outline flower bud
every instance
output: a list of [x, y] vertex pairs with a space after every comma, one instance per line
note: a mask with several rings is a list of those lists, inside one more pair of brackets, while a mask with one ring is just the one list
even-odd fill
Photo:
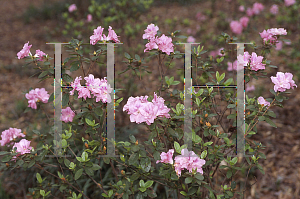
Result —
[[86, 144], [85, 142], [85, 146], [88, 150], [89, 146], [87, 143]]
[[138, 140], [136, 140], [135, 145], [138, 145]]
[[121, 174], [124, 175], [125, 175], [125, 171], [123, 170], [121, 170]]
[[200, 119], [200, 124], [203, 124], [203, 118]]
[[9, 167], [9, 165], [10, 164], [6, 163], [6, 166]]
[[208, 117], [208, 114], [206, 112], [205, 117]]
[[106, 151], [106, 147], [104, 145], [103, 150], [104, 151]]
[[174, 37], [174, 33], [172, 31], [171, 36]]

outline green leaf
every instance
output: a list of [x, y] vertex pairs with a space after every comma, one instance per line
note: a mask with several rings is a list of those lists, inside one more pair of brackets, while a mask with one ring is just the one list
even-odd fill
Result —
[[48, 103], [53, 102], [54, 98], [54, 93], [52, 93], [49, 98], [48, 101]]
[[0, 155], [5, 155], [10, 153], [6, 151], [0, 151]]
[[70, 162], [66, 157], [64, 160], [64, 165], [65, 163], [66, 167], [69, 167], [70, 163]]
[[276, 118], [276, 115], [273, 111], [269, 110], [268, 110], [267, 114], [271, 117]]
[[137, 180], [140, 176], [140, 174], [138, 173], [134, 173], [134, 174], [130, 176], [130, 180], [133, 181]]
[[228, 170], [226, 176], [228, 179], [231, 178], [232, 174], [232, 170]]
[[70, 75], [66, 74], [64, 74], [62, 75], [63, 79], [64, 80], [69, 83], [70, 82], [74, 81], [73, 80], [73, 79]]
[[188, 195], [190, 196], [195, 194], [197, 190], [197, 187], [190, 187], [188, 191]]
[[62, 104], [63, 108], [65, 105], [66, 107], [69, 101], [69, 94], [67, 93], [63, 95], [62, 98]]
[[93, 164], [93, 165], [92, 169], [95, 170], [97, 170], [102, 169], [100, 168], [102, 167], [97, 164]]
[[93, 127], [94, 125], [95, 127], [95, 121], [92, 122], [92, 121], [87, 118], [85, 118], [85, 121], [88, 125]]
[[259, 116], [258, 119], [259, 121], [263, 121], [267, 118], [263, 116]]
[[264, 175], [265, 173], [261, 165], [258, 164], [256, 165], [262, 174]]
[[137, 163], [139, 157], [137, 153], [133, 153], [129, 158], [129, 160], [128, 160], [130, 165], [135, 165], [133, 164]]
[[40, 190], [40, 194], [43, 196], [45, 196], [45, 191], [44, 190]]
[[227, 86], [231, 84], [232, 82], [233, 84], [233, 78], [230, 78], [228, 79], [224, 82], [225, 87], [226, 86]]
[[204, 180], [204, 176], [200, 173], [198, 171], [195, 175], [196, 179], [201, 181]]
[[235, 157], [230, 161], [231, 165], [235, 165], [237, 163], [238, 159], [239, 158]]
[[42, 183], [43, 181], [40, 174], [38, 173], [37, 172], [36, 177], [39, 183]]
[[152, 185], [154, 181], [148, 181], [146, 182], [144, 187], [147, 188], [149, 188], [151, 185], [152, 187]]
[[189, 177], [185, 178], [185, 184], [188, 184], [192, 182], [193, 180], [193, 178], [192, 177]]
[[93, 176], [94, 174], [94, 173], [93, 169], [89, 167], [85, 167], [85, 171], [88, 175]]
[[205, 159], [207, 155], [207, 151], [205, 149], [201, 154], [201, 159]]
[[131, 56], [126, 52], [125, 51], [124, 55], [127, 59], [131, 59]]
[[72, 63], [71, 64], [70, 72], [72, 72], [78, 70], [80, 67], [80, 62], [79, 61], [75, 61]]
[[275, 98], [278, 102], [282, 102], [283, 100], [283, 96], [279, 95], [275, 96]]
[[34, 159], [30, 161], [28, 165], [28, 168], [30, 168], [35, 164], [35, 160]]
[[183, 191], [180, 191], [181, 194], [185, 196], [187, 196], [187, 193]]
[[174, 147], [177, 153], [181, 154], [180, 146], [178, 142], [175, 141], [174, 143]]
[[230, 104], [226, 107], [231, 109], [233, 108], [236, 108], [236, 104]]
[[276, 124], [269, 118], [265, 118], [265, 121], [272, 126], [276, 128], [277, 128]]
[[43, 71], [38, 77], [38, 78], [42, 78], [48, 74], [48, 71]]
[[80, 178], [83, 172], [83, 169], [82, 168], [78, 170], [75, 174], [74, 180], [76, 180]]
[[12, 156], [11, 155], [7, 155], [5, 156], [0, 160], [3, 162], [7, 162], [11, 160]]

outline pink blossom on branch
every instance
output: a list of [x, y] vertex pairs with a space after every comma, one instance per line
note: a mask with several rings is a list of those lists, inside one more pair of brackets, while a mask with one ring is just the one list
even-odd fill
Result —
[[254, 13], [252, 9], [250, 8], [249, 7], [246, 11], [247, 16], [251, 17], [251, 15], [252, 17]]
[[32, 46], [33, 45], [29, 45], [29, 40], [28, 42], [24, 44], [23, 49], [19, 52], [17, 53], [18, 59], [21, 59], [30, 55], [31, 53], [30, 54], [30, 49]]
[[190, 43], [194, 43], [195, 42], [195, 38], [193, 36], [189, 36], [187, 39], [187, 42]]
[[276, 46], [275, 50], [281, 50], [283, 46], [283, 42], [282, 41], [278, 41], [276, 44]]
[[173, 159], [174, 149], [170, 149], [167, 153], [163, 152], [160, 154], [161, 160], [157, 160], [156, 163], [156, 164], [160, 162], [162, 163], [166, 163], [173, 164]]
[[155, 34], [156, 35], [158, 30], [159, 30], [158, 26], [153, 25], [155, 24], [150, 24], [146, 27], [148, 28], [144, 30], [145, 32], [145, 34], [143, 34], [143, 39], [147, 39], [149, 40], [155, 38]]
[[290, 88], [294, 89], [294, 85], [296, 88], [297, 86], [294, 81], [295, 80], [292, 80], [293, 75], [290, 73], [277, 72], [276, 77], [272, 76], [271, 77], [272, 82], [276, 85], [274, 85], [274, 91], [276, 92], [278, 91], [283, 92], [287, 90], [285, 89], [290, 89]]
[[30, 107], [33, 109], [37, 109], [36, 101], [37, 102], [42, 101], [43, 103], [47, 103], [50, 96], [46, 90], [44, 89], [46, 88], [40, 88], [42, 89], [37, 88], [34, 90], [28, 91], [30, 92], [25, 95], [25, 96], [28, 100], [29, 105], [27, 106]]
[[173, 46], [174, 46], [172, 42], [172, 38], [168, 37], [163, 34], [162, 36], [156, 39], [156, 42], [158, 46], [158, 49], [167, 54], [170, 55], [171, 52], [174, 52]]
[[92, 36], [90, 36], [90, 44], [94, 45], [99, 41], [115, 41], [113, 42], [118, 43], [120, 42], [117, 35], [114, 30], [113, 30], [111, 26], [109, 26], [108, 32], [109, 30], [108, 36], [104, 35], [103, 32], [104, 28], [103, 28], [100, 26], [98, 26], [97, 29], [94, 29], [94, 32]]
[[265, 66], [265, 65], [267, 65], [262, 63], [263, 59], [263, 57], [261, 56], [256, 56], [258, 55], [254, 52], [253, 52], [250, 59], [251, 63], [250, 61], [250, 66], [251, 70], [256, 70], [254, 71], [265, 69]]
[[68, 122], [72, 122], [75, 115], [75, 114], [70, 107], [65, 108], [67, 109], [63, 109], [61, 110], [61, 114], [62, 114], [60, 119], [65, 122], [67, 123]]
[[175, 157], [175, 163], [174, 165], [176, 173], [179, 176], [181, 176], [181, 171], [185, 169], [189, 170], [190, 174], [193, 170], [197, 169], [197, 172], [203, 174], [202, 166], [205, 165], [206, 161], [202, 159], [201, 159], [192, 151], [187, 151], [189, 150], [185, 148], [181, 150], [181, 155]]
[[21, 134], [21, 129], [13, 128], [9, 128], [9, 129], [2, 132], [1, 136], [2, 140], [0, 140], [0, 145], [3, 146], [8, 144], [16, 138], [21, 137], [25, 137], [25, 136], [22, 132]]
[[45, 56], [47, 56], [45, 55], [47, 54], [42, 51], [38, 49], [37, 51], [36, 49], [36, 54], [33, 56], [40, 59], [36, 59], [39, 61], [43, 61], [44, 57]]
[[148, 102], [148, 96], [134, 97], [130, 97], [125, 105], [124, 104], [123, 111], [127, 112], [130, 116], [130, 121], [133, 122], [140, 123], [145, 122], [149, 125], [155, 121], [153, 120], [159, 117], [163, 117], [170, 118], [169, 111], [170, 109], [165, 106], [164, 103], [164, 99], [158, 96], [154, 93], [154, 97], [152, 101], [153, 102]]
[[93, 15], [89, 14], [87, 16], [87, 22], [91, 22], [92, 20], [92, 16]]
[[[30, 151], [34, 148], [30, 146], [31, 141], [25, 140], [27, 139], [22, 139], [19, 143], [15, 143], [13, 147], [14, 150], [15, 146], [17, 148], [15, 152], [19, 153], [21, 153], [17, 155], [17, 156], [27, 154], [25, 153], [30, 153]], [[15, 155], [12, 159], [15, 159], [16, 161], [16, 156]]]
[[258, 104], [262, 105], [263, 106], [268, 106], [266, 107], [270, 106], [270, 102], [266, 101], [261, 95], [257, 100], [258, 100]]
[[245, 7], [242, 5], [240, 6], [239, 7], [239, 11], [244, 12], [245, 11]]

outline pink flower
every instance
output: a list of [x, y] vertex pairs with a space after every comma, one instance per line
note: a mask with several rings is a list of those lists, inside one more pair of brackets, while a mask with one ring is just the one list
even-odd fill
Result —
[[108, 36], [104, 35], [103, 32], [104, 28], [103, 28], [100, 26], [98, 26], [97, 29], [94, 29], [94, 33], [91, 37], [90, 35], [90, 44], [94, 45], [99, 41], [115, 41], [113, 42], [118, 43], [120, 42], [117, 35], [114, 30], [113, 30], [111, 26], [109, 26], [108, 32], [109, 30]]
[[219, 53], [216, 51], [211, 51], [209, 54], [209, 56], [216, 57], [216, 55]]
[[185, 169], [189, 170], [190, 174], [193, 170], [197, 169], [197, 172], [203, 174], [202, 166], [205, 165], [206, 160], [201, 159], [192, 151], [188, 151], [188, 149], [184, 148], [186, 149], [182, 149], [181, 154], [183, 155], [179, 155], [175, 157], [175, 163], [174, 165], [176, 173], [179, 176], [181, 176], [181, 171]]
[[104, 28], [103, 28], [100, 26], [98, 26], [97, 29], [94, 29], [94, 33], [91, 37], [90, 35], [90, 44], [94, 45], [99, 41], [103, 39], [102, 35], [103, 33]]
[[274, 91], [276, 92], [278, 91], [283, 92], [287, 89], [291, 89], [290, 88], [294, 89], [294, 86], [298, 87], [297, 86], [294, 81], [295, 80], [292, 80], [293, 75], [291, 73], [287, 73], [277, 72], [276, 77], [271, 76], [271, 79], [274, 84]]
[[258, 100], [258, 104], [262, 105], [263, 106], [268, 106], [266, 107], [270, 106], [270, 102], [266, 101], [261, 95], [257, 100]]
[[91, 22], [92, 20], [92, 16], [93, 15], [89, 14], [87, 16], [87, 22]]
[[245, 7], [242, 5], [240, 6], [239, 7], [239, 11], [244, 12], [245, 11]]
[[24, 44], [23, 49], [19, 52], [17, 53], [18, 59], [21, 59], [30, 55], [31, 53], [30, 54], [30, 49], [32, 46], [33, 45], [29, 45], [29, 40], [28, 42]]
[[250, 59], [251, 63], [250, 61], [250, 66], [251, 70], [255, 70], [255, 71], [263, 69], [265, 69], [265, 65], [267, 64], [262, 64], [263, 58], [262, 56], [256, 56], [258, 55], [254, 52], [253, 52]]
[[252, 17], [254, 13], [252, 9], [250, 8], [248, 8], [246, 12], [247, 16], [251, 17], [251, 15]]
[[237, 70], [237, 60], [232, 63], [233, 62], [227, 62], [228, 68], [227, 69], [228, 71]]
[[296, 0], [284, 0], [286, 6], [290, 6], [296, 3]]
[[[221, 56], [225, 56], [225, 53], [224, 48], [221, 48], [217, 50], [218, 55]], [[223, 50], [223, 54], [222, 52]]]
[[155, 39], [152, 39], [149, 41], [150, 42], [145, 45], [146, 49], [143, 51], [145, 52], [149, 51], [153, 49], [158, 49], [158, 45], [156, 44]]
[[275, 43], [277, 40], [277, 36], [280, 35], [287, 35], [287, 31], [283, 28], [274, 28], [266, 30], [265, 30], [261, 33], [259, 33], [265, 44], [269, 39], [271, 43], [275, 44]]
[[77, 10], [77, 6], [74, 4], [73, 4], [69, 6], [68, 10], [70, 13], [76, 10]]
[[156, 164], [160, 162], [162, 163], [166, 163], [173, 164], [173, 159], [174, 149], [170, 149], [167, 153], [163, 152], [160, 154], [161, 160], [157, 160], [156, 163]]
[[37, 51], [36, 49], [36, 54], [33, 56], [40, 59], [36, 59], [39, 61], [43, 61], [44, 57], [45, 56], [47, 56], [45, 55], [47, 54], [42, 51], [38, 49]]
[[246, 87], [245, 91], [247, 92], [255, 90], [255, 86], [254, 85], [250, 86], [246, 85]]
[[193, 36], [189, 36], [187, 39], [187, 42], [190, 43], [194, 43], [195, 42], [195, 38]]
[[78, 90], [81, 86], [80, 81], [82, 80], [81, 76], [77, 77], [76, 77], [74, 81], [74, 82], [71, 83], [71, 87], [74, 89], [71, 91], [70, 90], [70, 95], [74, 95], [74, 91], [77, 90], [78, 87]]
[[63, 109], [61, 110], [61, 114], [62, 114], [60, 119], [65, 122], [67, 123], [68, 122], [72, 122], [75, 115], [75, 114], [70, 107], [65, 108], [67, 109]]
[[9, 143], [15, 139], [16, 138], [21, 137], [25, 137], [25, 136], [22, 132], [21, 134], [21, 129], [13, 128], [9, 128], [9, 129], [2, 132], [1, 136], [2, 140], [0, 140], [0, 145], [3, 146], [9, 144], [7, 145], [11, 145]]
[[257, 2], [253, 4], [253, 8], [252, 9], [253, 13], [257, 15], [262, 11], [264, 10], [264, 8], [263, 4], [259, 3], [258, 4]]
[[155, 121], [153, 120], [157, 118], [155, 117], [164, 117], [170, 118], [170, 116], [168, 113], [169, 109], [164, 105], [164, 101], [161, 97], [157, 97], [155, 93], [154, 94], [154, 98], [151, 103], [147, 101], [148, 96], [134, 97], [136, 98], [130, 97], [127, 102], [123, 108], [123, 111], [127, 111], [130, 116], [130, 121], [133, 122], [140, 123], [145, 122], [149, 125]]
[[144, 30], [145, 32], [145, 34], [143, 34], [143, 39], [147, 39], [149, 40], [155, 38], [155, 34], [156, 35], [158, 30], [159, 30], [158, 26], [153, 25], [155, 24], [151, 24], [146, 27], [148, 28]]
[[[31, 151], [33, 147], [30, 146], [31, 141], [25, 140], [27, 139], [22, 139], [19, 143], [15, 143], [13, 147], [14, 150], [15, 146], [17, 148], [15, 152], [17, 152], [22, 153], [17, 155], [17, 156], [20, 155], [24, 155], [26, 153], [30, 153], [30, 151]], [[14, 158], [16, 158], [15, 156]]]
[[270, 11], [273, 15], [277, 15], [279, 10], [278, 6], [275, 4], [273, 4], [270, 9]]
[[283, 46], [283, 42], [282, 41], [278, 41], [278, 43], [276, 43], [276, 47], [275, 50], [281, 50]]
[[36, 101], [37, 102], [42, 101], [43, 103], [47, 103], [50, 96], [44, 88], [38, 89], [40, 88], [36, 88], [35, 90], [28, 91], [30, 92], [25, 95], [25, 97], [29, 100], [28, 103], [29, 103], [28, 107], [31, 107], [33, 109], [37, 109]]
[[164, 52], [169, 55], [170, 55], [171, 52], [174, 52], [173, 46], [174, 46], [172, 42], [172, 38], [168, 37], [163, 34], [162, 36], [156, 39], [156, 42], [159, 49], [160, 50], [163, 52]]
[[152, 101], [153, 104], [158, 107], [157, 115], [155, 116], [159, 117], [163, 117], [170, 118], [170, 116], [168, 112], [170, 111], [169, 107], [168, 109], [166, 105], [164, 105], [164, 101], [166, 101], [161, 97], [157, 96], [155, 92], [154, 93], [154, 97]]
[[244, 55], [239, 55], [237, 58], [237, 66], [238, 70], [243, 69], [244, 69], [244, 66], [247, 66], [249, 62], [249, 60], [251, 56], [248, 52], [244, 52]]
[[238, 35], [242, 33], [243, 29], [243, 28], [242, 24], [238, 21], [231, 21], [230, 26], [231, 29], [233, 33], [238, 34]]
[[242, 19], [241, 17], [239, 21], [242, 25], [242, 26], [246, 28], [248, 26], [249, 18], [247, 17], [242, 17]]
[[115, 42], [115, 43], [119, 43], [120, 42], [118, 38], [120, 36], [117, 36], [117, 35], [114, 30], [113, 30], [111, 26], [109, 26], [108, 32], [109, 30], [108, 37], [109, 39], [107, 40], [111, 40]]

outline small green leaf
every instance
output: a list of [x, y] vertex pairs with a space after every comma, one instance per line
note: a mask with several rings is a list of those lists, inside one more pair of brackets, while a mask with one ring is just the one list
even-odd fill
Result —
[[189, 177], [185, 178], [185, 183], [188, 184], [192, 182], [193, 180], [193, 178], [192, 177]]
[[154, 181], [148, 181], [146, 182], [144, 187], [147, 188], [149, 188], [151, 185], [152, 187], [152, 185]]
[[205, 159], [207, 155], [207, 151], [205, 149], [201, 154], [201, 159]]
[[276, 124], [269, 118], [265, 118], [265, 121], [272, 126], [276, 128], [277, 128]]
[[127, 59], [131, 59], [131, 57], [126, 51], [124, 54]]
[[75, 174], [75, 175], [74, 179], [76, 180], [80, 178], [83, 172], [83, 169], [82, 168], [78, 170]]
[[38, 173], [37, 172], [36, 177], [39, 183], [42, 183], [43, 181], [40, 174]]
[[69, 101], [69, 94], [67, 93], [63, 95], [62, 98], [62, 106], [67, 106], [67, 105]]
[[174, 143], [174, 147], [177, 153], [181, 154], [180, 147], [179, 143], [175, 141]]

